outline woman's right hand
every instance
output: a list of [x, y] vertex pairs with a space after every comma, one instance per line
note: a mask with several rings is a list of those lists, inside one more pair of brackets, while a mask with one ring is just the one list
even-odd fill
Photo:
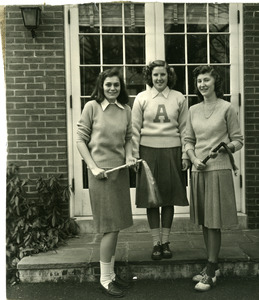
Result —
[[202, 162], [203, 161], [198, 158], [196, 158], [193, 160], [193, 164], [197, 170], [202, 170], [206, 168], [206, 165]]
[[96, 167], [92, 169], [91, 170], [91, 171], [93, 175], [96, 179], [101, 179], [99, 180], [104, 179], [109, 177], [107, 175], [105, 171], [106, 170]]

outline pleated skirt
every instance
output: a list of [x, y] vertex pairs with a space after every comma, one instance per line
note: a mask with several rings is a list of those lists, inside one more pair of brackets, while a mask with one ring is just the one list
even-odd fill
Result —
[[220, 229], [226, 227], [230, 227], [237, 224], [237, 214], [233, 179], [232, 170], [215, 170], [217, 171], [197, 172], [192, 172], [191, 177], [190, 213], [190, 217], [193, 222], [198, 225], [203, 225], [208, 228], [213, 229]]
[[[187, 206], [189, 205], [186, 194], [186, 172], [182, 172], [182, 152], [181, 147], [167, 148], [155, 148], [140, 146], [140, 158], [146, 161], [156, 182], [161, 202], [158, 207], [161, 206]], [[149, 193], [146, 182], [146, 177], [144, 172], [137, 173], [136, 188], [136, 206], [139, 208], [149, 208], [154, 206], [150, 206]]]
[[100, 233], [105, 233], [109, 232], [118, 231], [129, 227], [133, 225], [132, 212], [130, 197], [129, 174], [129, 169], [121, 169], [108, 174], [108, 178], [100, 180], [95, 178], [89, 169], [88, 171], [89, 190], [91, 206], [93, 215], [93, 219], [95, 228], [95, 232]]

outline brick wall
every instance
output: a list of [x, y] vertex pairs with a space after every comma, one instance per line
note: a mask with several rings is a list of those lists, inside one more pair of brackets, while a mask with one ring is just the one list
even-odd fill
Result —
[[[33, 39], [30, 31], [24, 27], [19, 6], [7, 6], [5, 10], [6, 22], [6, 94], [8, 139], [8, 163], [14, 163], [20, 167], [20, 174], [24, 177], [34, 180], [40, 176], [47, 177], [53, 174], [63, 174], [65, 182], [68, 177], [67, 146], [66, 107], [65, 64], [64, 41], [64, 19], [63, 6], [42, 6], [42, 23], [36, 31], [37, 38]], [[33, 187], [28, 185], [29, 192], [33, 192]]]
[[255, 4], [244, 4], [244, 75], [245, 97], [245, 143], [246, 151], [245, 149], [246, 183], [246, 206], [248, 218], [248, 227], [252, 229], [259, 228], [259, 3]]

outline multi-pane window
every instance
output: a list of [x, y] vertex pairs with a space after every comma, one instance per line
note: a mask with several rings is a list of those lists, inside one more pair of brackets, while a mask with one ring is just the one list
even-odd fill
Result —
[[[146, 60], [145, 55], [145, 31], [144, 4], [120, 4], [122, 3], [94, 4], [92, 3], [79, 5], [79, 29], [80, 59], [81, 99], [82, 108], [89, 97], [93, 90], [98, 74], [105, 69], [113, 67], [118, 67], [124, 77], [129, 95], [135, 95], [144, 89], [142, 70]], [[131, 96], [131, 105], [134, 98]]]
[[200, 4], [192, 3], [166, 3], [164, 6], [164, 21], [165, 43], [165, 59], [169, 64], [174, 66], [178, 78], [176, 88], [188, 97], [190, 105], [196, 102], [196, 98], [193, 97], [194, 91], [194, 85], [192, 77], [192, 72], [196, 66], [203, 64], [210, 64], [216, 66], [219, 70], [224, 79], [224, 85], [225, 99], [230, 99], [230, 58], [229, 47], [230, 43], [229, 8], [229, 4], [199, 3]]

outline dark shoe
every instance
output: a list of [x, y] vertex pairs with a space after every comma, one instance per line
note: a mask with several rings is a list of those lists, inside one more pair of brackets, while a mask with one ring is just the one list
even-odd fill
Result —
[[116, 275], [115, 279], [112, 281], [117, 287], [126, 289], [130, 287], [131, 285], [131, 283], [121, 278], [117, 275]]
[[162, 257], [166, 259], [168, 259], [172, 258], [172, 252], [169, 247], [170, 242], [165, 242], [167, 243], [162, 244]]
[[107, 289], [101, 284], [100, 283], [100, 287], [102, 291], [103, 292], [107, 295], [117, 298], [123, 297], [125, 295], [124, 292], [117, 287], [116, 286], [113, 282], [110, 282], [108, 286], [108, 289]]
[[162, 258], [162, 248], [160, 243], [158, 241], [157, 245], [154, 246], [153, 249], [151, 257], [154, 260], [161, 260]]

